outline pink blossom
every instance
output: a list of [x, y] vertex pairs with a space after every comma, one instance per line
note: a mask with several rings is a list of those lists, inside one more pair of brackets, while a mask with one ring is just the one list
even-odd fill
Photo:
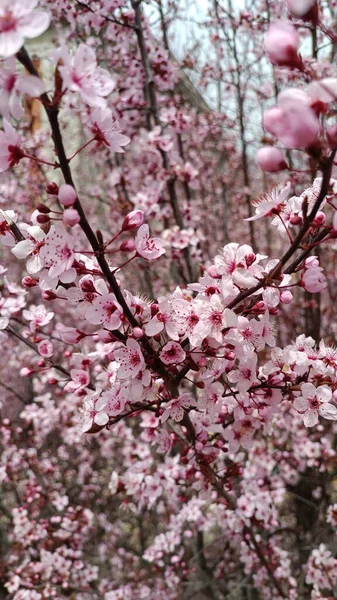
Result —
[[161, 417], [161, 422], [164, 423], [170, 416], [174, 421], [179, 422], [183, 419], [184, 415], [184, 409], [188, 408], [195, 405], [195, 401], [192, 396], [188, 393], [183, 393], [177, 398], [172, 399], [165, 405], [165, 409]]
[[120, 365], [118, 372], [118, 376], [122, 379], [125, 379], [129, 377], [134, 378], [145, 368], [145, 363], [143, 355], [139, 344], [135, 339], [129, 338], [126, 343], [126, 347], [120, 348], [114, 352], [115, 359]]
[[33, 75], [15, 74], [15, 62], [14, 58], [11, 58], [5, 62], [0, 70], [0, 86], [1, 90], [0, 99], [0, 113], [8, 120], [11, 114], [16, 119], [20, 119], [25, 115], [20, 100], [20, 94], [23, 93], [33, 97], [38, 97], [45, 91], [45, 87], [41, 79]]
[[257, 153], [257, 161], [261, 169], [265, 171], [265, 172], [274, 173], [288, 168], [286, 161], [281, 150], [272, 146], [266, 146], [259, 149]]
[[93, 324], [99, 324], [103, 325], [110, 330], [117, 329], [121, 326], [122, 322], [121, 318], [123, 314], [122, 308], [117, 301], [115, 295], [111, 293], [107, 293], [96, 297], [86, 312], [85, 316], [86, 320]]
[[24, 156], [24, 154], [20, 147], [21, 141], [19, 137], [16, 133], [14, 129], [6, 119], [3, 120], [4, 126], [4, 131], [0, 131], [0, 173], [5, 171], [17, 165]]
[[289, 22], [279, 21], [271, 24], [265, 36], [264, 42], [267, 55], [269, 59], [274, 65], [281, 66], [286, 66], [293, 67], [301, 65], [301, 60], [298, 54], [299, 36], [295, 27]]
[[41, 355], [45, 358], [49, 358], [53, 355], [54, 351], [54, 347], [52, 342], [49, 340], [42, 340], [38, 345], [38, 350]]
[[120, 133], [119, 129], [119, 125], [117, 121], [113, 119], [110, 109], [106, 108], [96, 108], [91, 115], [92, 126], [91, 130], [94, 135], [98, 145], [104, 144], [111, 152], [120, 153], [124, 153], [123, 147], [130, 143], [130, 138]]
[[79, 421], [81, 425], [81, 429], [83, 433], [84, 433], [90, 430], [94, 424], [102, 427], [108, 423], [109, 419], [107, 413], [103, 411], [99, 403], [101, 392], [100, 390], [87, 396], [82, 405], [79, 409]]
[[158, 238], [151, 238], [149, 234], [149, 228], [147, 224], [143, 224], [139, 229], [136, 236], [135, 241], [135, 245], [138, 255], [148, 260], [153, 260], [159, 258], [165, 251], [162, 244], [161, 240]]
[[39, 0], [5, 0], [1, 0], [0, 7], [0, 57], [7, 58], [17, 53], [23, 45], [25, 38], [34, 38], [39, 36], [48, 29], [50, 22], [50, 15], [45, 11], [35, 10]]
[[23, 310], [23, 315], [26, 320], [31, 321], [30, 326], [31, 331], [35, 331], [41, 327], [45, 326], [52, 320], [54, 316], [54, 312], [47, 311], [44, 305], [32, 305], [27, 309]]
[[320, 133], [320, 124], [316, 114], [310, 106], [310, 98], [305, 93], [298, 90], [287, 89], [279, 94], [277, 106], [266, 111], [263, 117], [263, 126], [266, 131], [274, 135], [287, 148], [305, 148], [313, 144], [317, 139]]
[[75, 54], [71, 57], [66, 49], [62, 48], [52, 54], [52, 58], [57, 59], [62, 59], [63, 64], [58, 66], [63, 79], [63, 90], [67, 89], [74, 92], [79, 92], [82, 98], [89, 106], [96, 107], [106, 107], [105, 97], [109, 95], [115, 87], [115, 83], [111, 78], [107, 71], [97, 66], [97, 62], [94, 50], [87, 45], [82, 43], [79, 46]]
[[62, 225], [58, 224], [50, 228], [50, 230], [44, 239], [44, 243], [40, 251], [40, 257], [44, 264], [44, 268], [48, 269], [48, 274], [50, 278], [54, 278], [58, 277], [63, 273], [69, 270], [72, 265], [74, 259], [73, 242], [72, 238], [66, 231]]
[[332, 390], [326, 385], [322, 385], [316, 388], [312, 383], [303, 383], [301, 386], [301, 395], [296, 398], [293, 403], [294, 408], [303, 415], [303, 421], [305, 426], [310, 427], [317, 424], [320, 416], [324, 417], [326, 419], [337, 420], [337, 408], [330, 403], [332, 396]]
[[167, 365], [172, 364], [178, 364], [184, 361], [186, 357], [186, 352], [182, 349], [181, 345], [175, 342], [168, 342], [163, 348], [160, 354], [160, 358], [163, 363]]
[[120, 388], [104, 391], [97, 403], [97, 409], [102, 410], [111, 417], [117, 416], [125, 410], [125, 406], [128, 401], [128, 399], [124, 393], [124, 389]]
[[273, 188], [269, 194], [267, 193], [262, 196], [255, 204], [256, 208], [256, 214], [250, 218], [244, 219], [247, 221], [253, 221], [261, 218], [267, 216], [275, 214], [280, 212], [284, 204], [288, 199], [290, 194], [291, 188], [291, 184], [287, 183], [285, 187], [281, 189], [277, 186]]
[[44, 263], [40, 256], [39, 252], [44, 243], [46, 235], [40, 227], [35, 225], [33, 226], [27, 227], [27, 232], [29, 236], [26, 240], [19, 241], [11, 251], [18, 259], [24, 259], [31, 255], [33, 255], [27, 260], [26, 267], [29, 274], [37, 274], [43, 267]]

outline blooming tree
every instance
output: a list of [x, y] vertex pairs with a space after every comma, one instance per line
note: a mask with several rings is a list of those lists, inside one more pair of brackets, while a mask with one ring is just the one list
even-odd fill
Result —
[[[337, 181], [334, 177], [337, 146], [336, 124], [337, 72], [325, 53], [337, 44], [333, 26], [335, 3], [311, 1], [255, 2], [249, 11], [237, 11], [231, 2], [212, 1], [204, 22], [210, 26], [217, 63], [209, 68], [197, 57], [200, 90], [218, 82], [217, 110], [211, 93], [208, 105], [195, 88], [197, 98], [186, 100], [180, 86], [188, 80], [171, 54], [169, 30], [177, 5], [155, 1], [163, 39], [159, 41], [150, 16], [140, 0], [0, 1], [0, 71], [2, 128], [0, 132], [0, 227], [2, 250], [0, 311], [2, 412], [0, 529], [3, 543], [1, 582], [5, 597], [14, 600], [76, 599], [87, 600], [207, 598], [320, 599], [337, 596], [336, 551], [337, 500], [335, 487], [337, 415], [336, 287]], [[39, 69], [24, 40], [37, 37], [51, 27], [57, 43], [46, 58], [52, 66], [52, 78]], [[252, 114], [262, 109], [262, 129], [254, 153], [248, 148], [249, 120], [246, 104], [255, 98]], [[34, 98], [47, 125], [34, 133], [29, 126], [29, 102]], [[240, 137], [236, 137], [234, 123], [222, 110], [225, 100], [230, 104], [235, 89]], [[276, 95], [256, 87], [269, 72]], [[69, 134], [69, 122], [81, 123], [81, 140]], [[313, 46], [310, 56], [300, 51], [309, 35]]]

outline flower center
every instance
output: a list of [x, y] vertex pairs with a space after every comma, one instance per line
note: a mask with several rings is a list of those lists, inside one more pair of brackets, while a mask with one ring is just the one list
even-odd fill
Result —
[[17, 21], [11, 12], [7, 12], [1, 17], [0, 18], [0, 33], [5, 33], [10, 31], [15, 30], [17, 22]]

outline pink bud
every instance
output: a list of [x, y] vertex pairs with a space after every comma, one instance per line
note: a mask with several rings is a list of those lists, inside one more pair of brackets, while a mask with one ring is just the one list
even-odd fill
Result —
[[58, 198], [60, 203], [64, 206], [69, 207], [67, 206], [72, 206], [75, 202], [77, 198], [77, 195], [75, 190], [72, 185], [64, 184], [60, 187], [58, 194]]
[[316, 25], [318, 21], [318, 11], [317, 0], [286, 0], [287, 8], [289, 12], [293, 17], [301, 19], [305, 21], [311, 21]]
[[280, 294], [280, 302], [285, 304], [289, 304], [292, 302], [293, 298], [293, 294], [288, 290], [284, 291], [283, 290]]
[[80, 221], [80, 216], [77, 210], [69, 208], [64, 210], [63, 217], [63, 222], [71, 227], [72, 227], [79, 223]]
[[50, 217], [46, 214], [38, 214], [36, 218], [36, 221], [40, 224], [45, 224], [50, 222]]
[[131, 252], [135, 250], [135, 244], [134, 240], [130, 239], [123, 242], [122, 243], [120, 246], [120, 251], [125, 252]]
[[23, 367], [20, 371], [20, 375], [23, 377], [29, 377], [30, 375], [34, 373], [34, 371], [26, 367]]
[[30, 288], [35, 287], [38, 283], [38, 281], [29, 276], [25, 276], [22, 280], [22, 283], [23, 287]]
[[57, 296], [54, 292], [50, 290], [47, 290], [42, 292], [42, 298], [47, 301], [49, 301], [53, 300], [57, 298]]
[[268, 57], [272, 64], [279, 66], [300, 67], [302, 63], [301, 59], [298, 54], [299, 38], [296, 28], [289, 22], [278, 21], [271, 24], [265, 35], [264, 42], [266, 52]]
[[318, 211], [313, 221], [313, 225], [316, 227], [319, 227], [325, 225], [326, 221], [326, 216], [322, 211]]
[[159, 309], [159, 305], [156, 303], [152, 303], [150, 306], [151, 315], [153, 316], [158, 313]]
[[59, 191], [59, 187], [55, 182], [51, 182], [53, 183], [49, 183], [46, 187], [46, 190], [47, 194], [52, 195], [58, 195]]
[[257, 161], [261, 169], [266, 172], [271, 173], [275, 173], [288, 168], [288, 166], [284, 158], [283, 154], [281, 150], [272, 146], [266, 146], [259, 149], [257, 153]]
[[144, 335], [144, 334], [143, 330], [139, 327], [135, 327], [134, 329], [133, 327], [132, 335], [134, 339], [141, 339]]
[[131, 212], [125, 217], [125, 218], [122, 225], [122, 231], [125, 231], [137, 228], [141, 226], [144, 222], [144, 212], [140, 210], [135, 210]]
[[264, 113], [263, 120], [263, 126], [266, 131], [277, 137], [282, 144], [287, 148], [305, 148], [312, 145], [317, 139], [320, 133], [320, 123], [315, 113], [310, 106], [310, 98], [304, 93], [300, 91], [290, 89], [280, 94], [278, 100], [278, 106], [271, 108]]

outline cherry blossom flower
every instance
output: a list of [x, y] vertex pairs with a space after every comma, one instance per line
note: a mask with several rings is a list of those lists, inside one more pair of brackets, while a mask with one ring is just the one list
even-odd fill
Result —
[[78, 419], [83, 433], [89, 431], [93, 426], [95, 424], [102, 427], [108, 423], [109, 417], [106, 412], [103, 411], [100, 405], [101, 405], [100, 398], [101, 394], [101, 390], [97, 390], [96, 392], [87, 395], [82, 405], [79, 409], [79, 414]]
[[70, 372], [71, 381], [67, 383], [64, 389], [68, 392], [74, 392], [77, 390], [81, 390], [85, 388], [89, 385], [90, 381], [90, 376], [87, 370], [81, 369], [71, 369]]
[[115, 359], [120, 365], [118, 372], [118, 377], [125, 379], [129, 377], [134, 378], [145, 368], [145, 361], [139, 344], [136, 340], [129, 338], [126, 343], [126, 347], [120, 348], [114, 352]]
[[18, 259], [26, 259], [28, 256], [33, 255], [27, 260], [26, 267], [29, 274], [36, 274], [43, 268], [44, 264], [39, 252], [43, 245], [46, 235], [44, 231], [38, 226], [35, 225], [27, 227], [27, 233], [29, 234], [29, 238], [18, 242], [11, 251]]
[[11, 114], [16, 119], [20, 119], [25, 115], [20, 100], [20, 94], [23, 93], [33, 97], [38, 97], [45, 91], [45, 87], [41, 79], [37, 76], [20, 74], [19, 76], [15, 74], [15, 58], [9, 58], [0, 69], [0, 86], [1, 90], [0, 99], [0, 112], [5, 119], [9, 120]]
[[[181, 297], [172, 295], [169, 299], [162, 297], [158, 298], [158, 310], [150, 321], [145, 325], [145, 333], [150, 336], [156, 335], [165, 329], [169, 337], [174, 340], [179, 340], [179, 335], [183, 335], [186, 329], [187, 322], [191, 311], [191, 308], [189, 303]], [[200, 319], [197, 317], [196, 322]]]
[[149, 234], [149, 228], [147, 224], [143, 224], [139, 229], [136, 236], [135, 241], [135, 247], [138, 255], [148, 260], [153, 260], [158, 258], [166, 252], [159, 238], [151, 238]]
[[54, 347], [52, 342], [49, 340], [42, 340], [38, 345], [38, 350], [41, 355], [45, 358], [49, 358], [53, 355], [54, 351]]
[[62, 76], [63, 82], [63, 88], [73, 92], [78, 92], [82, 98], [89, 106], [96, 107], [106, 107], [105, 97], [109, 95], [115, 87], [115, 83], [111, 78], [107, 71], [97, 66], [97, 62], [94, 50], [87, 45], [82, 43], [79, 46], [75, 54], [71, 57], [66, 49], [62, 48], [51, 54], [51, 58], [58, 60], [60, 58], [64, 64], [59, 64], [59, 70]]
[[111, 152], [120, 153], [124, 153], [123, 147], [130, 143], [130, 138], [120, 133], [118, 122], [113, 119], [112, 114], [109, 108], [96, 108], [91, 115], [91, 120], [92, 126], [91, 130], [97, 141], [97, 146], [104, 144]]
[[281, 189], [277, 186], [273, 188], [269, 194], [265, 194], [255, 203], [256, 209], [256, 214], [253, 216], [244, 220], [248, 221], [254, 221], [263, 217], [273, 215], [280, 212], [284, 204], [288, 199], [290, 194], [291, 188], [291, 184], [288, 182], [286, 186]]
[[160, 354], [160, 358], [163, 363], [167, 365], [170, 364], [178, 364], [184, 361], [186, 357], [186, 354], [181, 345], [175, 342], [168, 342], [163, 348]]
[[105, 391], [101, 396], [97, 404], [97, 409], [102, 410], [111, 417], [117, 416], [123, 412], [128, 401], [128, 399], [123, 388], [119, 387], [118, 388]]
[[24, 156], [24, 154], [20, 147], [21, 141], [19, 137], [16, 133], [14, 129], [6, 119], [4, 119], [4, 131], [0, 131], [0, 173], [5, 171], [17, 165]]
[[224, 390], [222, 384], [219, 382], [214, 382], [206, 387], [204, 393], [198, 402], [198, 407], [206, 410], [212, 420], [214, 420], [218, 415], [221, 409], [223, 401], [224, 401], [223, 396]]
[[40, 258], [43, 262], [46, 269], [48, 269], [48, 274], [50, 278], [55, 278], [66, 272], [71, 268], [74, 258], [73, 243], [73, 239], [66, 231], [62, 225], [58, 224], [50, 228], [50, 230], [44, 239], [44, 243], [40, 251]]
[[86, 312], [85, 316], [86, 320], [93, 324], [99, 324], [103, 325], [110, 330], [117, 329], [121, 326], [123, 311], [116, 299], [115, 295], [111, 293], [107, 293], [96, 297]]
[[48, 29], [50, 22], [50, 15], [45, 11], [35, 9], [39, 0], [5, 0], [1, 0], [0, 5], [0, 56], [4, 58], [8, 58], [16, 54], [24, 44], [25, 38], [34, 38], [39, 36]]
[[179, 422], [183, 419], [184, 413], [184, 409], [188, 408], [195, 405], [195, 401], [192, 396], [188, 393], [183, 393], [177, 398], [172, 399], [165, 405], [165, 409], [161, 417], [161, 423], [164, 423], [170, 416], [174, 421]]
[[26, 320], [31, 321], [30, 326], [31, 331], [35, 331], [41, 327], [45, 326], [52, 320], [54, 316], [54, 312], [47, 311], [44, 305], [32, 305], [27, 309], [23, 310], [23, 315]]
[[316, 387], [311, 383], [303, 383], [301, 386], [301, 395], [296, 398], [293, 403], [294, 408], [301, 414], [303, 414], [303, 422], [306, 427], [311, 427], [317, 424], [320, 416], [330, 420], [337, 420], [337, 408], [330, 403], [332, 396], [332, 391], [327, 385], [323, 385]]
[[10, 222], [16, 223], [18, 218], [17, 214], [13, 210], [4, 211], [0, 209], [0, 235], [1, 243], [5, 246], [13, 247], [15, 243], [15, 239], [10, 229]]

